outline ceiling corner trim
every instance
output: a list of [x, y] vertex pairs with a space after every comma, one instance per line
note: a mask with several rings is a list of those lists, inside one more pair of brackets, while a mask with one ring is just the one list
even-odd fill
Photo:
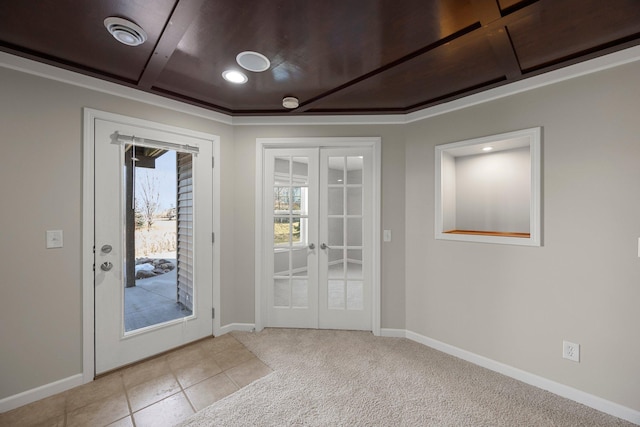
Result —
[[211, 120], [232, 126], [232, 117], [228, 115], [167, 98], [130, 87], [102, 80], [89, 76], [53, 66], [4, 52], [0, 52], [0, 67], [6, 68], [32, 75], [115, 96], [195, 116]]
[[551, 71], [471, 95], [411, 113], [405, 114], [405, 122], [410, 123], [426, 119], [506, 97], [575, 78], [634, 62], [640, 61], [640, 45], [612, 53], [596, 58]]
[[6, 68], [80, 87], [179, 112], [233, 126], [304, 125], [389, 125], [408, 124], [542, 87], [634, 62], [640, 61], [640, 45], [638, 45], [589, 60], [551, 71], [451, 101], [406, 114], [367, 115], [269, 116], [232, 116], [114, 83], [102, 80], [28, 59], [4, 52], [0, 52], [0, 67]]

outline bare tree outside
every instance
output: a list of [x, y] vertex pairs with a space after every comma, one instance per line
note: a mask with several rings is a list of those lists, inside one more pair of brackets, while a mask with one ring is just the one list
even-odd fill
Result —
[[159, 208], [159, 204], [160, 194], [158, 188], [159, 187], [158, 178], [147, 171], [142, 171], [139, 178], [139, 194], [136, 194], [135, 201], [135, 210], [140, 213], [143, 221], [143, 224], [147, 226], [147, 230], [150, 230], [154, 222], [154, 218]]

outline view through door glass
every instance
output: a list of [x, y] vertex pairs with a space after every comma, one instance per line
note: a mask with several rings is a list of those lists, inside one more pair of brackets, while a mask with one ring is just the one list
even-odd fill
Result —
[[328, 259], [327, 306], [329, 310], [364, 310], [363, 243], [363, 156], [333, 156], [328, 158], [327, 183], [328, 187], [327, 216]]
[[308, 248], [309, 207], [308, 198], [309, 189], [308, 168], [308, 158], [304, 157], [281, 156], [274, 159], [273, 212], [273, 306], [280, 308], [307, 308], [309, 304]]
[[124, 323], [125, 333], [193, 315], [194, 304], [193, 275], [192, 263], [193, 257], [193, 154], [129, 144], [125, 146], [125, 153], [123, 169], [124, 177], [125, 210], [124, 295]]

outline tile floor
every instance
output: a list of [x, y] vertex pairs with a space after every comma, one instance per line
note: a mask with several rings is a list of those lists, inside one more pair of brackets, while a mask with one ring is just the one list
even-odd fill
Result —
[[158, 427], [175, 425], [200, 410], [273, 371], [230, 335], [224, 335], [220, 337], [206, 339], [130, 367], [119, 370], [90, 383], [16, 409], [0, 415], [0, 426], [51, 426], [62, 427], [85, 426], [138, 427], [151, 426]]

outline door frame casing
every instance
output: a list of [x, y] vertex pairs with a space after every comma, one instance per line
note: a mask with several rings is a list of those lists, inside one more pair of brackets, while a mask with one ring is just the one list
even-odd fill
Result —
[[[213, 171], [212, 196], [213, 231], [218, 237], [220, 233], [220, 166], [220, 136], [151, 121], [98, 110], [85, 107], [83, 111], [83, 141], [82, 204], [82, 305], [83, 309], [82, 320], [83, 327], [82, 334], [82, 372], [83, 384], [93, 381], [95, 374], [95, 301], [94, 274], [95, 210], [95, 160], [94, 156], [95, 134], [94, 124], [96, 119], [122, 123], [126, 125], [142, 127], [211, 141], [213, 156], [217, 161]], [[217, 335], [220, 330], [220, 253], [218, 240], [213, 245], [213, 251], [212, 304], [217, 314], [212, 321], [212, 334]]]
[[255, 331], [261, 331], [265, 326], [265, 318], [267, 311], [267, 299], [264, 290], [265, 264], [262, 250], [264, 243], [263, 209], [264, 151], [271, 148], [331, 148], [368, 147], [372, 148], [373, 162], [373, 174], [372, 203], [374, 207], [372, 215], [373, 235], [373, 243], [372, 254], [373, 258], [372, 279], [372, 331], [374, 335], [379, 336], [381, 327], [381, 263], [380, 232], [381, 222], [381, 137], [290, 137], [286, 138], [256, 138], [255, 211]]

